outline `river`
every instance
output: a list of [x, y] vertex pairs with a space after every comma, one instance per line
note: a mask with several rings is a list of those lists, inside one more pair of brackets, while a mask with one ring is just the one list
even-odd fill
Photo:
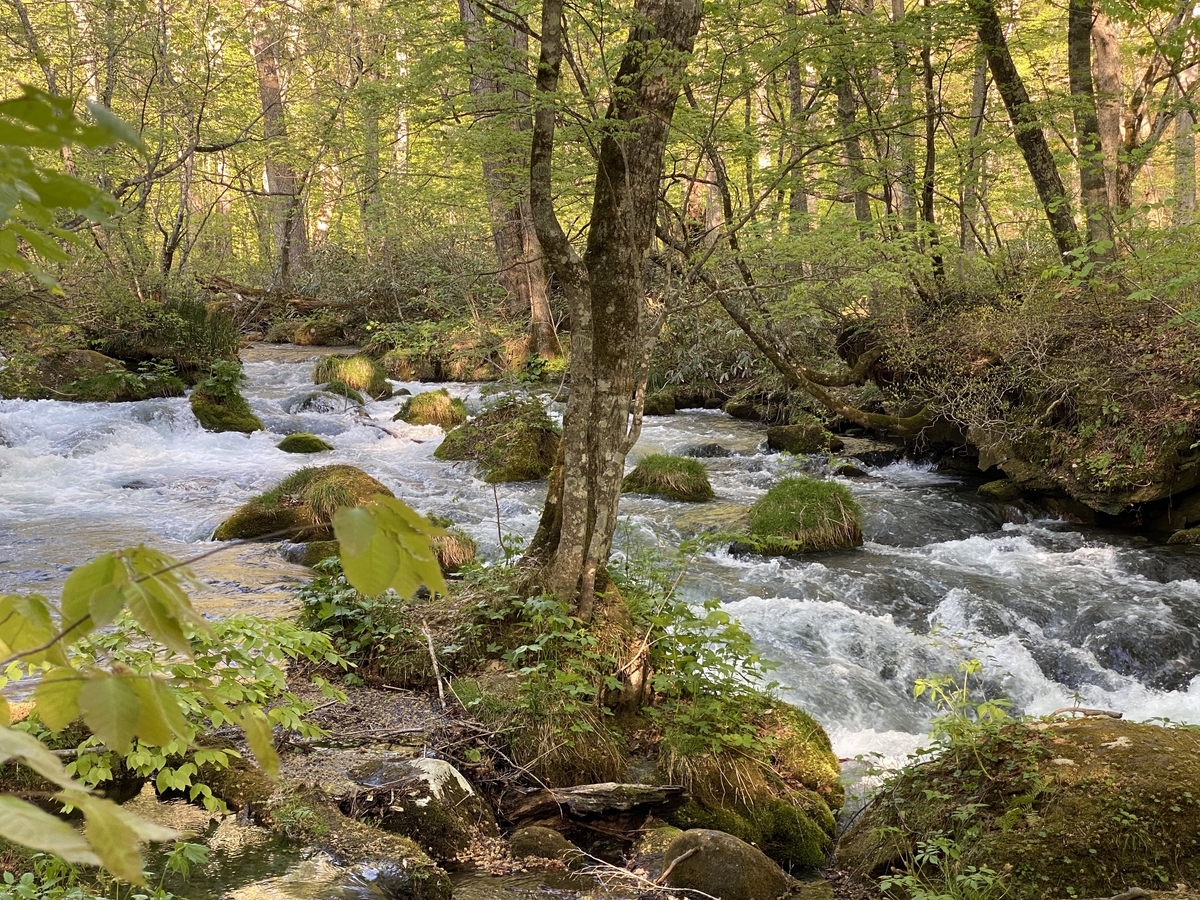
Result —
[[[911, 696], [914, 680], [953, 670], [963, 658], [983, 658], [989, 691], [1009, 697], [1020, 711], [1041, 714], [1073, 703], [1122, 711], [1133, 719], [1200, 720], [1200, 551], [1048, 520], [1026, 520], [976, 496], [976, 483], [925, 464], [895, 463], [843, 481], [864, 507], [864, 548], [794, 560], [733, 557], [720, 547], [692, 558], [678, 588], [689, 601], [719, 597], [753, 635], [766, 656], [778, 661], [782, 694], [826, 724], [841, 757], [873, 752], [900, 760], [928, 729], [932, 708]], [[449, 516], [477, 540], [484, 555], [499, 556], [501, 535], [530, 536], [546, 489], [543, 483], [486, 486], [468, 466], [433, 459], [442, 431], [390, 421], [403, 398], [368, 403], [364, 411], [326, 398], [311, 408], [313, 349], [259, 346], [244, 351], [248, 400], [268, 429], [249, 436], [201, 431], [183, 398], [123, 404], [0, 401], [0, 591], [56, 592], [72, 565], [109, 549], [145, 541], [182, 558], [204, 550], [213, 528], [237, 506], [304, 464], [349, 463], [370, 472], [418, 510]], [[750, 503], [778, 478], [797, 471], [824, 472], [823, 460], [764, 452], [764, 429], [712, 410], [649, 419], [631, 458], [703, 442], [718, 442], [736, 455], [707, 460], [718, 502]], [[291, 592], [308, 571], [283, 561], [272, 544], [234, 549], [196, 567], [208, 586], [195, 600], [204, 613], [286, 614]], [[688, 530], [689, 505], [626, 496], [618, 546], [657, 545], [668, 557]], [[274, 444], [295, 430], [320, 434], [336, 449], [314, 457], [282, 453]], [[476, 411], [489, 387], [448, 385]], [[396, 383], [415, 392], [431, 386]]]

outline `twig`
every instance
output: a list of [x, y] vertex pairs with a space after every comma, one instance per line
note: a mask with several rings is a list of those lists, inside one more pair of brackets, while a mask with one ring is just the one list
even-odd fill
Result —
[[672, 860], [670, 864], [654, 881], [655, 885], [663, 884], [676, 866], [681, 862], [689, 858], [698, 852], [699, 847], [694, 847]]
[[496, 523], [499, 546], [505, 554], [507, 560], [508, 554], [504, 544], [501, 526], [501, 519], [500, 508], [498, 500], [498, 491], [497, 486], [494, 482], [492, 485], [496, 515]]
[[1118, 711], [1085, 708], [1073, 706], [1060, 708], [1049, 714], [1049, 717], [1053, 717], [1067, 713], [1074, 713], [1083, 716], [1104, 716], [1116, 719], [1123, 719], [1123, 713]]
[[446, 708], [446, 703], [442, 680], [440, 674], [440, 668], [438, 663], [431, 633], [426, 622], [422, 619], [422, 630], [427, 640], [428, 649], [437, 685], [440, 705], [443, 712]]

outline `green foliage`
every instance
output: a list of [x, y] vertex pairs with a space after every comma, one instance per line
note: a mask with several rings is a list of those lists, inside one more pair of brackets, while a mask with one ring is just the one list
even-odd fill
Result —
[[748, 534], [733, 536], [738, 544], [758, 553], [784, 555], [848, 548], [861, 545], [861, 509], [845, 486], [831, 481], [822, 481], [801, 477], [788, 477], [773, 486], [750, 509]]
[[177, 900], [177, 896], [164, 887], [167, 877], [174, 876], [187, 879], [193, 867], [208, 862], [208, 849], [200, 844], [176, 841], [162, 858], [162, 872], [156, 877], [150, 872], [145, 872], [145, 886], [138, 891], [128, 887], [122, 892], [122, 885], [101, 873], [92, 875], [49, 854], [36, 854], [30, 859], [31, 869], [19, 875], [5, 870], [0, 887], [0, 900]]
[[474, 460], [485, 472], [485, 481], [489, 483], [536, 480], [546, 477], [553, 465], [560, 435], [539, 401], [509, 395], [501, 398], [491, 407], [472, 420], [449, 432], [434, 453], [436, 458], [446, 460]]
[[221, 367], [236, 366], [240, 337], [236, 325], [228, 313], [218, 309], [211, 309], [199, 298], [180, 291], [178, 296], [171, 296], [163, 302], [147, 301], [113, 286], [110, 293], [95, 299], [85, 296], [80, 315], [84, 333], [91, 345], [105, 354], [118, 358], [130, 365], [138, 365], [158, 359], [169, 361], [190, 383], [206, 372], [216, 373]]
[[706, 469], [698, 460], [661, 454], [651, 454], [639, 460], [635, 468], [623, 479], [622, 492], [664, 496], [676, 500], [688, 502], [701, 502], [713, 499], [714, 495]]

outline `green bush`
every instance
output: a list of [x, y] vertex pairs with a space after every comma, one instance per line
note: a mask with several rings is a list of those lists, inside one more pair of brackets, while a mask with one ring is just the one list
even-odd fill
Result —
[[664, 496], [676, 500], [688, 502], [701, 502], [713, 499], [714, 495], [705, 467], [695, 459], [659, 454], [652, 454], [641, 459], [635, 468], [623, 479], [622, 492]]
[[434, 453], [436, 458], [444, 460], [473, 460], [483, 468], [487, 483], [537, 480], [547, 476], [554, 464], [560, 435], [539, 401], [506, 397], [481, 415], [449, 432]]

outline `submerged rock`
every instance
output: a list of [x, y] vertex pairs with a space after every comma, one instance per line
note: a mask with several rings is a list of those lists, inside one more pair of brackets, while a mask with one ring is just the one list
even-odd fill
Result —
[[276, 446], [279, 450], [290, 453], [306, 454], [329, 451], [333, 449], [331, 445], [313, 434], [301, 432], [288, 435]]
[[714, 495], [706, 469], [694, 459], [657, 454], [651, 454], [641, 459], [636, 466], [623, 480], [621, 492], [655, 495], [686, 502], [702, 502], [713, 499]]
[[775, 900], [788, 892], [790, 880], [783, 870], [759, 849], [724, 832], [708, 829], [693, 829], [684, 832], [671, 843], [664, 858], [664, 871], [670, 870], [665, 883], [672, 888], [698, 891], [718, 900]]
[[717, 443], [700, 443], [702, 444], [687, 445], [676, 452], [678, 456], [697, 458], [725, 458], [735, 456], [734, 452]]
[[303, 468], [286, 478], [270, 490], [246, 503], [216, 529], [212, 540], [253, 539], [283, 531], [289, 532], [289, 537], [320, 541], [332, 539], [331, 517], [341, 506], [358, 506], [376, 494], [393, 495], [389, 489], [363, 471], [348, 465]]
[[554, 463], [560, 435], [539, 401], [511, 398], [506, 398], [474, 419], [450, 431], [434, 453], [435, 458], [452, 461], [469, 460], [477, 462], [484, 470], [487, 483], [538, 480], [547, 476]]
[[[951, 841], [961, 855], [959, 866], [988, 866], [999, 875], [1005, 897], [1020, 900], [1067, 897], [1107, 897], [1129, 889], [1200, 881], [1200, 734], [1190, 729], [1141, 724], [1099, 716], [1069, 721], [1015, 723], [996, 729], [983, 730], [928, 762], [902, 770], [843, 837], [838, 849], [839, 866], [866, 876], [911, 870], [919, 842], [935, 838]], [[925, 870], [936, 883], [938, 869]]]

